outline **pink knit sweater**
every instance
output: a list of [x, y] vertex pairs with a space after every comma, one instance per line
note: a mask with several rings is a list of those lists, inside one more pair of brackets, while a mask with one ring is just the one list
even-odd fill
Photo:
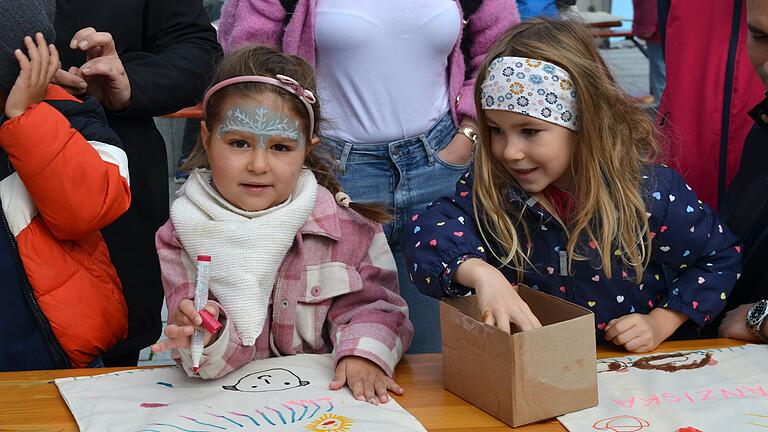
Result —
[[[248, 43], [259, 43], [282, 47], [286, 53], [298, 55], [313, 65], [315, 64], [315, 13], [317, 0], [298, 0], [294, 13], [286, 27], [285, 22], [286, 12], [281, 5], [279, 0], [229, 0], [223, 8], [219, 31], [219, 40], [226, 53]], [[491, 46], [506, 30], [520, 21], [515, 0], [485, 0], [465, 25], [464, 30], [471, 35], [472, 41], [470, 52], [472, 76], [476, 75], [477, 69]], [[476, 118], [473, 93], [474, 79], [465, 80], [465, 67], [464, 57], [461, 51], [461, 40], [464, 35], [463, 31], [453, 48], [448, 64], [450, 99], [456, 102], [451, 106], [453, 120], [457, 125], [464, 116]]]

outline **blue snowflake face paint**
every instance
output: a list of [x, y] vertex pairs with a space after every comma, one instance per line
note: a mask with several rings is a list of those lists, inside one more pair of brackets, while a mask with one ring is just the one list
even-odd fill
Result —
[[287, 117], [284, 113], [276, 112], [269, 108], [264, 106], [246, 107], [238, 105], [233, 107], [223, 115], [217, 130], [217, 136], [221, 137], [226, 133], [234, 131], [250, 133], [258, 137], [257, 148], [264, 150], [269, 140], [274, 137], [283, 137], [294, 141], [302, 148], [305, 142], [298, 120]]

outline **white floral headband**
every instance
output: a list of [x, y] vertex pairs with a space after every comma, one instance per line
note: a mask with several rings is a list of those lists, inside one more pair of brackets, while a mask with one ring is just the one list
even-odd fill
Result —
[[520, 57], [499, 57], [490, 63], [485, 79], [482, 84], [480, 100], [482, 109], [511, 111], [536, 118], [577, 131], [579, 119], [575, 88], [568, 72], [554, 64], [539, 60]]

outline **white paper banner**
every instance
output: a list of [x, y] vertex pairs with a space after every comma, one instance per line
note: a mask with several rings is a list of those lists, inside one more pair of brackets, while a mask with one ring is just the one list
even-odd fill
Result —
[[559, 421], [570, 431], [653, 432], [715, 432], [768, 431], [768, 345], [746, 345], [738, 347], [633, 356], [598, 360], [598, 377], [599, 403], [597, 407], [558, 417]]
[[337, 391], [328, 390], [328, 386], [333, 377], [333, 366], [331, 356], [307, 354], [254, 361], [220, 379], [206, 380], [190, 378], [178, 367], [127, 371], [88, 377], [57, 379], [56, 384], [75, 418], [82, 432], [130, 431], [135, 432], [301, 431], [387, 431], [425, 431], [421, 424], [393, 400], [386, 404], [377, 406], [355, 400], [347, 388]]

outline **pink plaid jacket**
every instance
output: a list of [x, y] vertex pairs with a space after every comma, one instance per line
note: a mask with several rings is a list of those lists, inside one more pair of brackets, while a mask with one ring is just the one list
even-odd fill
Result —
[[[208, 379], [221, 377], [254, 359], [303, 353], [332, 353], [336, 362], [346, 356], [354, 355], [371, 360], [391, 377], [400, 358], [411, 342], [413, 331], [405, 301], [399, 295], [395, 263], [380, 225], [373, 223], [351, 210], [338, 206], [330, 192], [318, 186], [317, 201], [309, 219], [300, 229], [278, 271], [263, 332], [258, 338], [254, 346], [246, 347], [226, 318], [226, 310], [218, 318], [224, 325], [217, 340], [204, 349], [198, 376]], [[167, 306], [171, 316], [182, 300], [194, 298], [194, 265], [184, 250], [170, 220], [157, 231], [156, 240]], [[192, 376], [190, 351], [181, 349], [172, 353], [173, 358]]]

